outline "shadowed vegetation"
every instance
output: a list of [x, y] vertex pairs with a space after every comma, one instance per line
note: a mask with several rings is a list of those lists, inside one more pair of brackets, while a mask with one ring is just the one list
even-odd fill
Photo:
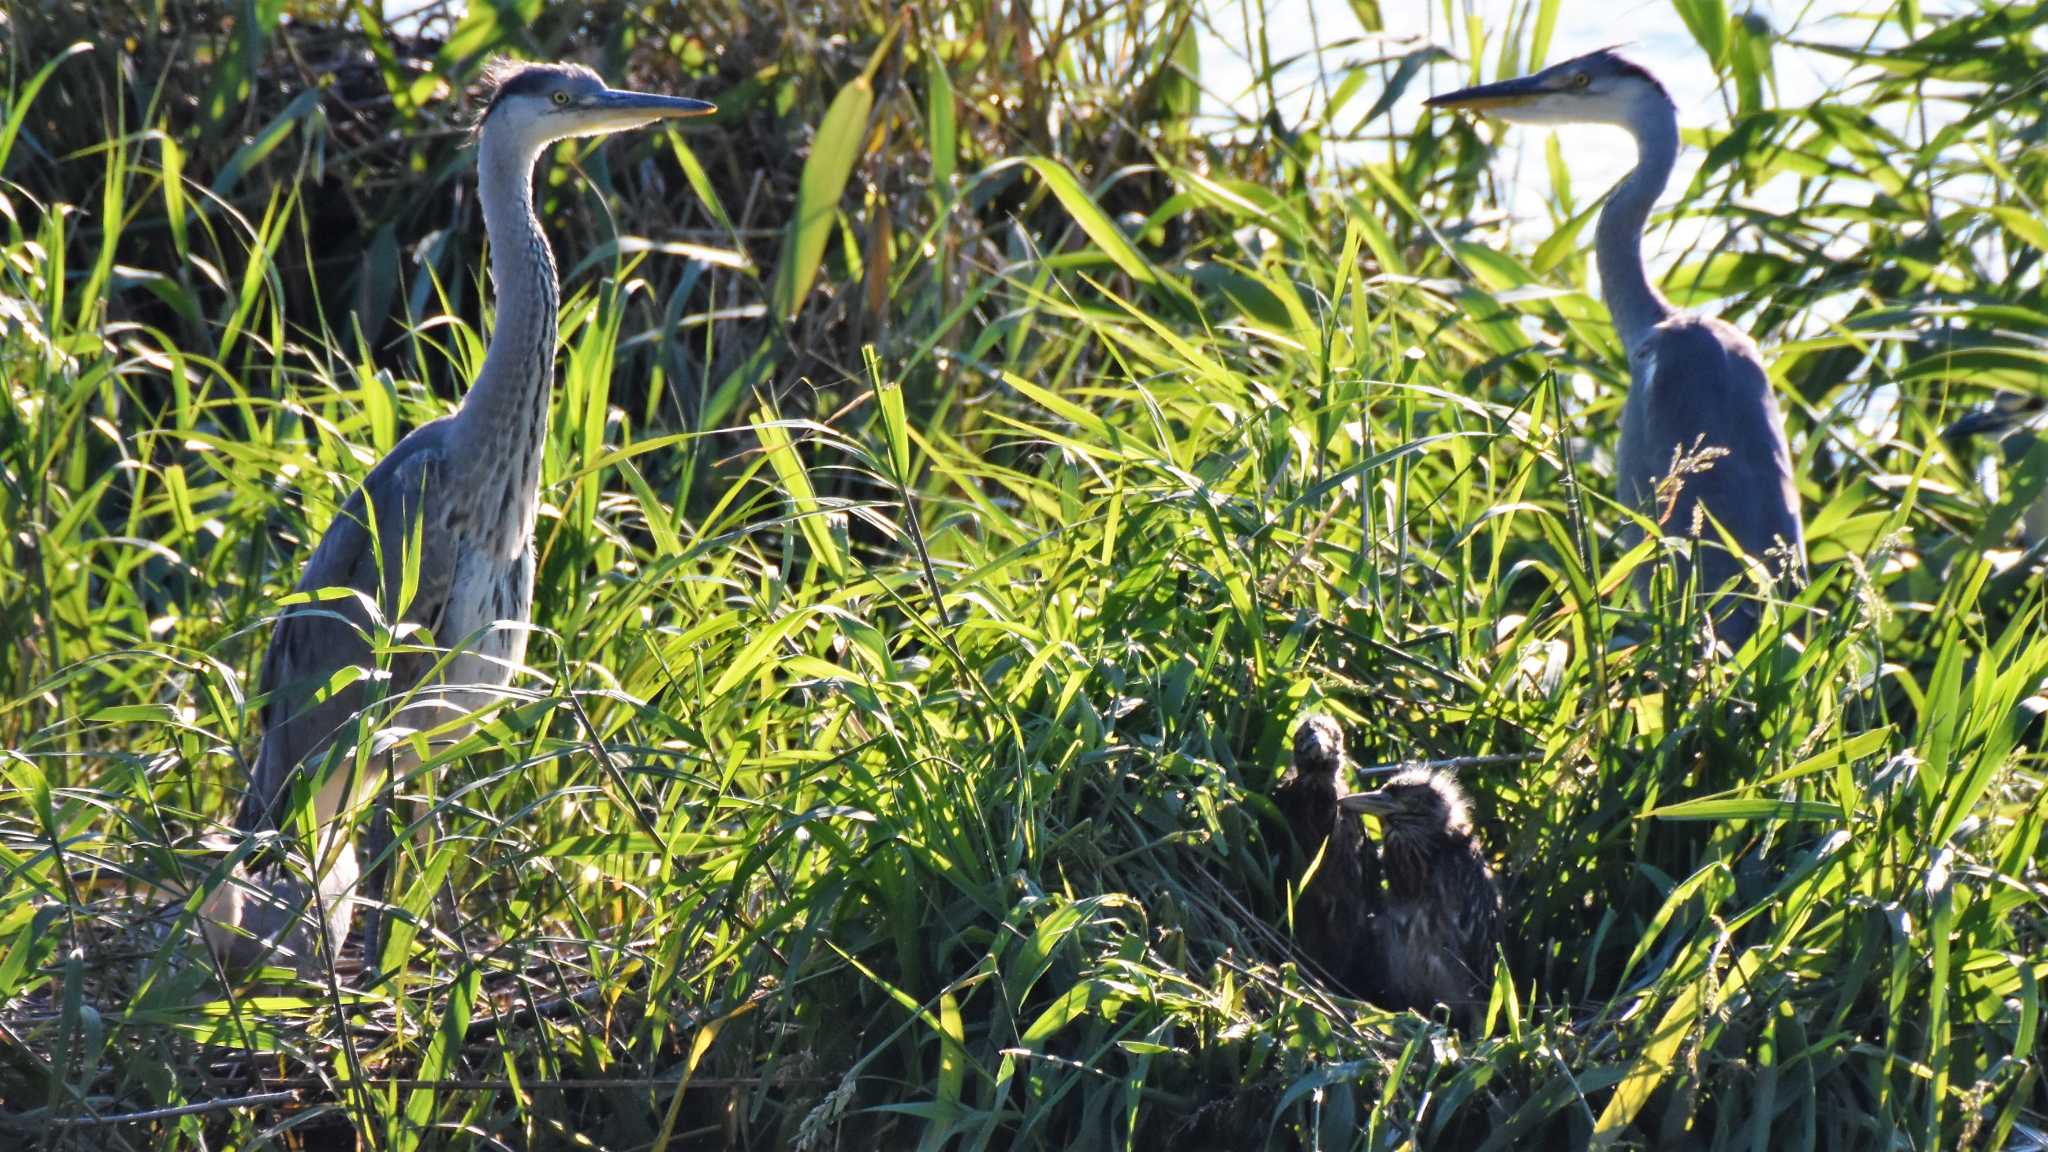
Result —
[[[6, 64], [0, 164], [0, 1143], [129, 1148], [317, 1147], [354, 1125], [367, 1147], [1054, 1146], [1936, 1148], [2041, 1144], [2048, 883], [2042, 875], [2042, 579], [2006, 538], [2043, 479], [2024, 464], [1987, 495], [1977, 461], [1936, 431], [1991, 390], [2044, 390], [2048, 4], [1895, 5], [1878, 21], [1779, 28], [1694, 0], [1672, 4], [1723, 77], [1727, 114], [1687, 139], [1706, 159], [1670, 211], [1706, 224], [1665, 285], [1750, 330], [1772, 361], [1806, 505], [1814, 581], [1734, 661], [1702, 665], [1690, 622], [1641, 609], [1611, 471], [1625, 360], [1585, 277], [1596, 190], [1555, 182], [1542, 218], [1509, 229], [1495, 126], [1413, 115], [1423, 91], [1523, 71], [1558, 54], [1541, 0], [1498, 27], [1454, 21], [1438, 45], [1381, 37], [1371, 0], [1320, 6], [1323, 81], [1303, 108], [1280, 61], [1258, 60], [1228, 122], [1202, 118], [1206, 42], [1258, 46], [1262, 14], [1167, 3], [473, 4], [395, 27], [352, 5], [200, 0], [170, 17], [145, 6], [0, 4]], [[391, 898], [398, 927], [378, 984], [223, 982], [190, 926], [258, 737], [249, 691], [278, 602], [337, 506], [403, 431], [447, 411], [480, 359], [485, 322], [466, 88], [493, 52], [582, 59], [616, 81], [719, 103], [703, 125], [559, 147], [536, 183], [565, 278], [559, 377], [543, 482], [535, 624], [519, 700], [404, 780]], [[1313, 708], [1343, 720], [1353, 762], [1492, 756], [1460, 776], [1504, 893], [1504, 965], [1473, 1033], [1345, 998], [1288, 939], [1287, 833], [1271, 801], [1296, 720]], [[1778, 107], [1771, 70], [1847, 58], [1848, 79], [1813, 105]]]

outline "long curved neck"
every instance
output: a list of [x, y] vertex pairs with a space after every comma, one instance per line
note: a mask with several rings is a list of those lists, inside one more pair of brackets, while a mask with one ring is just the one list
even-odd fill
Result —
[[482, 369], [458, 411], [455, 430], [468, 494], [476, 501], [481, 526], [500, 535], [493, 550], [509, 558], [525, 547], [533, 527], [552, 387], [559, 293], [555, 261], [533, 207], [532, 172], [539, 155], [535, 148], [492, 135], [487, 124], [479, 148], [479, 195], [491, 251], [491, 274], [496, 300], [496, 321]]
[[1665, 188], [1675, 161], [1679, 140], [1675, 109], [1664, 99], [1641, 102], [1623, 125], [1635, 139], [1639, 158], [1636, 168], [1615, 188], [1601, 214], [1596, 231], [1596, 254], [1604, 299], [1625, 346], [1633, 348], [1649, 330], [1672, 314], [1672, 307], [1648, 280], [1641, 253], [1641, 238], [1652, 207]]

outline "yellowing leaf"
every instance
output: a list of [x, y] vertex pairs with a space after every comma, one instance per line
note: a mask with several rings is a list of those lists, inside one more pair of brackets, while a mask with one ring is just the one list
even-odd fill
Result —
[[1677, 997], [1663, 1015], [1639, 1057], [1616, 1087], [1597, 1122], [1592, 1143], [1595, 1148], [1612, 1146], [1621, 1136], [1650, 1097], [1674, 1068], [1678, 1052], [1698, 1021], [1708, 981], [1702, 978], [1684, 982]]
[[1093, 200], [1070, 169], [1058, 161], [1039, 157], [1029, 157], [1025, 161], [1040, 177], [1087, 236], [1125, 273], [1142, 282], [1152, 283], [1157, 276], [1146, 260], [1130, 243], [1124, 234]]
[[2042, 220], [2025, 209], [2009, 205], [1996, 205], [1987, 209], [2008, 232], [2043, 251], [2048, 251], [2048, 224], [2044, 224]]
[[819, 127], [800, 179], [796, 209], [788, 225], [771, 292], [771, 303], [776, 315], [787, 319], [796, 315], [812, 287], [837, 218], [839, 204], [863, 144], [874, 97], [871, 81], [864, 74], [839, 90]]

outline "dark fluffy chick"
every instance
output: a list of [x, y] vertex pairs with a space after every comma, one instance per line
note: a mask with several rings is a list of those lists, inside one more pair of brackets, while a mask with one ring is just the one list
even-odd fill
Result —
[[1342, 729], [1327, 715], [1311, 714], [1298, 723], [1293, 739], [1293, 764], [1271, 796], [1288, 826], [1293, 844], [1283, 874], [1291, 887], [1303, 886], [1295, 900], [1293, 923], [1297, 942], [1312, 959], [1353, 994], [1372, 998], [1377, 989], [1372, 943], [1378, 872], [1359, 821], [1342, 815], [1340, 804], [1344, 758]]
[[1464, 794], [1448, 775], [1415, 769], [1396, 776], [1379, 789], [1343, 796], [1340, 806], [1347, 812], [1377, 815], [1383, 827], [1378, 861], [1386, 889], [1374, 925], [1383, 1005], [1427, 1011], [1440, 1003], [1452, 1009], [1454, 1022], [1468, 1034], [1477, 1030], [1490, 991], [1501, 922], [1501, 899], [1494, 876], [1473, 833]]

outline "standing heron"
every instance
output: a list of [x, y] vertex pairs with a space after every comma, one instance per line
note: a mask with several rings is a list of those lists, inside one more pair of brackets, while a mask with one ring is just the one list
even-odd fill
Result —
[[1449, 776], [1419, 768], [1396, 775], [1378, 790], [1345, 795], [1339, 803], [1346, 813], [1375, 815], [1381, 823], [1379, 866], [1386, 886], [1373, 931], [1381, 1001], [1388, 1007], [1427, 1011], [1439, 1003], [1451, 1008], [1456, 1025], [1469, 1034], [1476, 1032], [1490, 990], [1500, 932], [1501, 896], [1473, 831], [1463, 793]]
[[[1759, 352], [1749, 336], [1725, 322], [1676, 310], [1648, 280], [1641, 253], [1641, 236], [1651, 208], [1668, 183], [1679, 145], [1676, 109], [1664, 87], [1651, 73], [1605, 48], [1559, 64], [1527, 77], [1472, 87], [1428, 99], [1428, 107], [1469, 110], [1524, 124], [1597, 123], [1622, 127], [1636, 140], [1637, 166], [1612, 191], [1597, 224], [1596, 253], [1603, 297], [1626, 350], [1632, 383], [1623, 406], [1617, 462], [1621, 500], [1677, 534], [1702, 538], [1697, 588], [1709, 595], [1746, 570], [1745, 561], [1719, 545], [1720, 533], [1702, 523], [1701, 511], [1722, 527], [1741, 551], [1777, 576], [1801, 579], [1805, 560], [1800, 504], [1782, 419]], [[1739, 648], [1757, 626], [1758, 606], [1749, 599], [1720, 609], [1718, 632], [1731, 648]]]
[[[544, 150], [557, 141], [638, 128], [662, 119], [706, 115], [716, 108], [704, 101], [609, 88], [595, 72], [575, 64], [499, 64], [486, 72], [492, 94], [477, 127], [478, 187], [497, 299], [496, 322], [481, 370], [455, 413], [412, 430], [371, 472], [334, 518], [295, 586], [299, 592], [346, 588], [357, 595], [293, 605], [278, 617], [260, 674], [265, 732], [236, 825], [244, 834], [278, 829], [302, 784], [311, 791], [313, 888], [279, 876], [253, 882], [239, 874], [216, 890], [201, 913], [207, 936], [219, 954], [237, 965], [254, 963], [274, 949], [288, 951], [302, 974], [319, 970], [305, 905], [314, 902], [327, 953], [335, 956], [351, 924], [352, 891], [360, 873], [351, 814], [381, 790], [388, 773], [409, 765], [387, 755], [380, 770], [359, 769], [352, 734], [382, 698], [426, 710], [425, 730], [491, 705], [524, 659], [536, 567], [532, 538], [553, 381], [559, 292], [554, 258], [533, 206], [532, 173]], [[382, 621], [424, 628], [418, 649], [393, 654], [384, 673], [373, 674], [371, 601]]]

